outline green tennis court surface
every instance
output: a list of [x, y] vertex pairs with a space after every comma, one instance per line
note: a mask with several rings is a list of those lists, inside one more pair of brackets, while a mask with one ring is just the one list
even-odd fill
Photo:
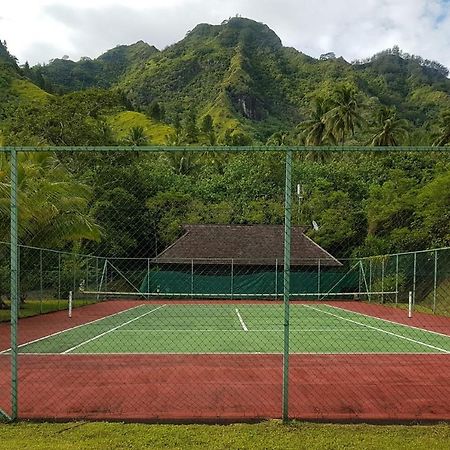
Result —
[[[153, 353], [157, 354], [176, 353], [283, 353], [283, 305], [251, 304], [240, 303], [215, 305], [209, 304], [168, 304], [143, 304], [109, 316], [21, 345], [20, 352], [31, 354], [58, 354]], [[291, 304], [290, 309], [290, 353], [450, 353], [450, 336], [379, 319], [325, 304]]]

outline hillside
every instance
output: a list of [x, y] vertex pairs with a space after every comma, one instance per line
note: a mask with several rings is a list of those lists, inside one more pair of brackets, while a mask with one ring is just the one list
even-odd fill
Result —
[[72, 61], [66, 57], [61, 59], [59, 58], [53, 59], [48, 65], [37, 65], [31, 68], [27, 75], [33, 81], [40, 86], [52, 91], [62, 93], [95, 87], [108, 88], [118, 81], [126, 72], [142, 64], [159, 51], [156, 48], [141, 41], [131, 45], [120, 45], [106, 52], [95, 59], [86, 57], [82, 58], [77, 62]]
[[[361, 119], [344, 140], [348, 143], [369, 144], [383, 114], [394, 115], [404, 130], [393, 142], [409, 145], [432, 144], [440, 132], [445, 111], [450, 108], [450, 82], [447, 69], [438, 63], [404, 53], [397, 48], [381, 52], [365, 60], [350, 63], [330, 52], [317, 60], [283, 44], [279, 38], [267, 25], [236, 16], [219, 25], [199, 24], [180, 41], [161, 51], [142, 41], [128, 46], [122, 45], [108, 51], [96, 59], [83, 58], [77, 62], [66, 59], [54, 59], [48, 65], [19, 68], [5, 47], [3, 59], [8, 62], [7, 77], [16, 79], [16, 91], [31, 97], [44, 97], [41, 91], [33, 86], [30, 81], [48, 92], [62, 94], [96, 88], [109, 89], [120, 97], [120, 111], [132, 110], [145, 115], [159, 126], [157, 142], [247, 144], [251, 142], [261, 143], [287, 136], [289, 142], [313, 142], [304, 131], [301, 137], [297, 125], [301, 122], [308, 122], [314, 115], [314, 106], [317, 102], [334, 103], [336, 90], [346, 85], [356, 98]], [[141, 127], [142, 116], [130, 115], [127, 122], [129, 127]], [[102, 112], [107, 116], [117, 114], [117, 100], [115, 110]], [[320, 139], [315, 143], [328, 143]], [[169, 130], [170, 137], [164, 134]]]

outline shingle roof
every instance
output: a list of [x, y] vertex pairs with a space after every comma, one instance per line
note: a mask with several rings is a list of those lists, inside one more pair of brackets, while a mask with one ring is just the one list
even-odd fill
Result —
[[[232, 258], [235, 264], [275, 264], [276, 259], [282, 266], [284, 251], [284, 226], [280, 225], [184, 225], [185, 233], [170, 246], [157, 256], [157, 261], [164, 263], [182, 263], [192, 259], [201, 260], [201, 263], [212, 264], [229, 263]], [[317, 265], [320, 259], [320, 264], [324, 266], [341, 266], [340, 262], [303, 233], [303, 229], [299, 227], [292, 227], [291, 265]]]

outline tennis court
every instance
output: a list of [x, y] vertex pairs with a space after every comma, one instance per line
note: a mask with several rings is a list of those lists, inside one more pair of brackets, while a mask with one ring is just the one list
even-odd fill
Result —
[[[199, 354], [228, 353], [240, 354], [253, 353], [283, 353], [283, 305], [233, 303], [229, 304], [148, 304], [144, 303], [87, 323], [21, 344], [19, 352], [31, 354], [98, 354], [109, 353], [132, 354], [140, 353], [159, 354]], [[450, 353], [450, 335], [381, 319], [328, 304], [292, 304], [290, 308], [290, 353], [359, 353]]]
[[[63, 311], [21, 320], [18, 369], [21, 394], [18, 399], [23, 418], [59, 420], [76, 419], [140, 420], [150, 422], [221, 422], [282, 417], [284, 311], [282, 302], [261, 300], [207, 301], [165, 299], [160, 301], [134, 300], [110, 300], [75, 309], [71, 318]], [[330, 421], [432, 421], [450, 419], [450, 318], [416, 313], [409, 319], [406, 311], [378, 304], [352, 301], [317, 302], [290, 302], [289, 359], [289, 405], [291, 418]], [[5, 332], [0, 343], [0, 400], [6, 404], [9, 393], [7, 385], [10, 355]]]

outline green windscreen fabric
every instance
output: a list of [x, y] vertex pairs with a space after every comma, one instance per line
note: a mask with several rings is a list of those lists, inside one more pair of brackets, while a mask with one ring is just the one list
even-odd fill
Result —
[[[272, 271], [256, 271], [252, 273], [238, 274], [201, 274], [189, 271], [173, 270], [161, 270], [157, 271], [151, 271], [143, 276], [143, 280], [140, 287], [140, 292], [144, 293], [171, 294], [202, 295], [223, 296], [237, 295], [256, 296], [281, 294], [283, 290], [283, 273]], [[354, 292], [358, 291], [359, 276], [358, 271], [347, 272], [340, 270], [322, 272], [319, 277], [318, 272], [304, 271], [291, 272], [290, 282], [292, 295], [303, 293], [314, 294], [319, 292], [323, 293]]]

